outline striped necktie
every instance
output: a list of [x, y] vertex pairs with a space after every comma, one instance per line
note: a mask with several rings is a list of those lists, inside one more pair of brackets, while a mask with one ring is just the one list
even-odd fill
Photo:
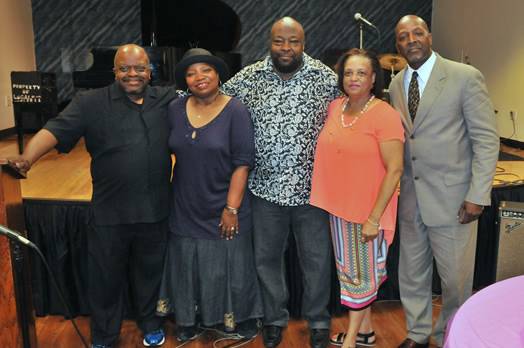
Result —
[[412, 121], [414, 121], [419, 103], [420, 99], [417, 78], [418, 74], [415, 70], [412, 75], [408, 90], [408, 108]]

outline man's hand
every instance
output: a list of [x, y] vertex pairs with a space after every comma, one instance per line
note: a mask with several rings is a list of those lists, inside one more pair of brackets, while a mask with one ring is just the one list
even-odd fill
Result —
[[40, 158], [50, 150], [55, 147], [58, 143], [57, 139], [52, 133], [45, 129], [42, 129], [36, 134], [30, 140], [25, 147], [23, 154], [20, 157], [7, 159], [21, 172], [26, 172], [30, 170], [31, 166]]
[[9, 161], [10, 162], [20, 171], [22, 172], [26, 172], [30, 170], [31, 166], [31, 165], [30, 161], [22, 157], [17, 157], [19, 158], [10, 158]]
[[457, 218], [461, 224], [467, 224], [478, 219], [482, 212], [484, 208], [484, 206], [464, 201], [461, 205], [461, 206], [458, 213]]

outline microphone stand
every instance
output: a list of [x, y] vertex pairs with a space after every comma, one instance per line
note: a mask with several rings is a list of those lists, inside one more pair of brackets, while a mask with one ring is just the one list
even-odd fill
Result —
[[[25, 293], [26, 285], [24, 279], [24, 263], [23, 250], [20, 245], [21, 243], [30, 247], [38, 253], [47, 269], [52, 283], [56, 289], [60, 299], [64, 307], [66, 314], [70, 319], [78, 335], [82, 341], [84, 347], [88, 348], [88, 345], [85, 339], [80, 332], [76, 324], [64, 299], [61, 291], [57, 284], [52, 272], [45, 258], [37, 246], [18, 232], [11, 230], [0, 224], [0, 234], [10, 239], [10, 244], [12, 252], [14, 275], [17, 291], [14, 295], [17, 297], [20, 311], [19, 320], [21, 328], [24, 348], [31, 348], [31, 343], [28, 323], [27, 308], [25, 301]], [[35, 341], [35, 348], [37, 344]]]
[[363, 26], [362, 22], [359, 22], [360, 30], [360, 49], [364, 48], [363, 47]]
[[[359, 24], [360, 45], [360, 47], [358, 48], [362, 49], [363, 47], [363, 22], [360, 20], [358, 20]], [[372, 28], [376, 30], [378, 35], [378, 48], [377, 52], [380, 52], [381, 46], [381, 37], [380, 30], [375, 26], [371, 24], [369, 24]]]
[[19, 243], [12, 240], [10, 242], [13, 258], [13, 268], [15, 271], [15, 275], [17, 286], [17, 291], [15, 296], [18, 297], [19, 310], [19, 323], [21, 326], [23, 346], [25, 348], [31, 348], [31, 342], [28, 321], [29, 323], [29, 319], [27, 314], [26, 297], [25, 299], [26, 286], [24, 278], [24, 260], [23, 251]]

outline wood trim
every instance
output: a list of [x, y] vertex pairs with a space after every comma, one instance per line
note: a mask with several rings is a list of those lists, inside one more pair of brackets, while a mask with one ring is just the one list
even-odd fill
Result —
[[[0, 235], [0, 314], [0, 340], [3, 346], [16, 348], [29, 347], [37, 347], [36, 334], [29, 267], [28, 251], [26, 246], [20, 247], [11, 243], [6, 237]], [[0, 168], [0, 223], [25, 235], [25, 227], [19, 173], [6, 163], [1, 163]], [[17, 271], [13, 266], [12, 260], [24, 259], [23, 266]]]

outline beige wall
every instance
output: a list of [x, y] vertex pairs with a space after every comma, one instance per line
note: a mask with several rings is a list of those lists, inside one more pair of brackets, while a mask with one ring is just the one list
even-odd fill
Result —
[[522, 16], [524, 12], [524, 0], [434, 0], [432, 22], [433, 46], [434, 50], [446, 58], [459, 61], [467, 56], [470, 63], [481, 71], [485, 76], [494, 107], [498, 111], [497, 120], [501, 137], [510, 137], [513, 132], [513, 124], [510, 119], [510, 110], [516, 110], [515, 133], [511, 138], [524, 142], [524, 20]]
[[[2, 130], [14, 127], [14, 117], [11, 96], [11, 84], [10, 75], [11, 71], [32, 71], [36, 70], [32, 15], [31, 0], [0, 0], [0, 48], [1, 46], [0, 58], [0, 130]], [[10, 100], [6, 103], [6, 96]]]

